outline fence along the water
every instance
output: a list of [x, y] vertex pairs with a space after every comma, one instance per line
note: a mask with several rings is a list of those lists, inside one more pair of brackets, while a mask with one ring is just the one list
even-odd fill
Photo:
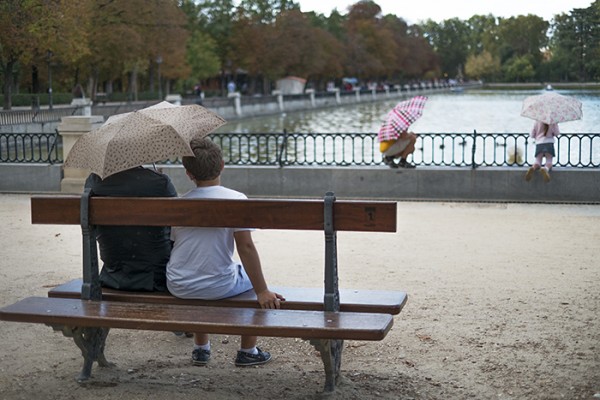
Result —
[[[376, 133], [284, 133], [215, 133], [210, 136], [223, 150], [225, 161], [228, 165], [267, 166], [371, 166], [383, 164]], [[418, 166], [456, 167], [527, 166], [533, 164], [535, 144], [526, 133], [474, 133], [441, 133], [419, 134], [412, 160]], [[0, 163], [61, 163], [63, 159], [61, 138], [58, 134], [30, 133], [26, 134], [0, 134]], [[555, 143], [557, 156], [554, 161], [554, 166], [584, 168], [596, 168], [600, 166], [600, 134], [562, 133]], [[180, 161], [175, 159], [165, 162], [176, 163]]]

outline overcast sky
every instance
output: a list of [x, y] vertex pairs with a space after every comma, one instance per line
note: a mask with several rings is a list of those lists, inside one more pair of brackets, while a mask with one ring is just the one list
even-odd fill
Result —
[[[476, 14], [492, 14], [497, 17], [507, 17], [531, 14], [537, 15], [549, 21], [557, 14], [570, 12], [573, 8], [588, 8], [594, 0], [460, 0], [456, 1], [444, 0], [374, 0], [382, 9], [383, 14], [394, 14], [410, 23], [416, 23], [430, 19], [438, 22], [455, 17], [465, 20]], [[341, 14], [346, 14], [348, 6], [355, 4], [359, 0], [295, 0], [300, 4], [302, 12], [314, 11], [328, 15], [336, 7]]]

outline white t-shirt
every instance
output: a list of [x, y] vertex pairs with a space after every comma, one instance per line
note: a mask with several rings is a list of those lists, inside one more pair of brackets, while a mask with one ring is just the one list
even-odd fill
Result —
[[[233, 288], [239, 276], [238, 271], [238, 263], [233, 258], [235, 247], [234, 232], [242, 230], [251, 230], [242, 228], [209, 228], [187, 227], [172, 227], [171, 238], [174, 244], [166, 270], [167, 286], [172, 295], [182, 298], [215, 299], [221, 298]], [[244, 194], [221, 186], [210, 186], [208, 187], [198, 187], [181, 196], [185, 198], [247, 199]]]

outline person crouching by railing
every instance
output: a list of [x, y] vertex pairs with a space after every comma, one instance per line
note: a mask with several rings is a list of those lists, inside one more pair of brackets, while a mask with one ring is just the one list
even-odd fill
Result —
[[[383, 155], [384, 163], [391, 168], [416, 168], [416, 166], [407, 161], [407, 157], [415, 151], [415, 144], [418, 136], [412, 132], [403, 131], [397, 139], [380, 141], [380, 151]], [[396, 163], [395, 160], [396, 158], [400, 158], [400, 162]]]

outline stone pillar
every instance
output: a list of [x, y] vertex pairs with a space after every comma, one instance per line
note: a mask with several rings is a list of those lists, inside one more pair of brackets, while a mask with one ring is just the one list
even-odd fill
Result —
[[315, 98], [315, 90], [313, 89], [306, 89], [305, 92], [306, 93], [310, 95], [310, 99], [311, 105], [312, 107], [316, 107]]
[[376, 86], [375, 86], [371, 88], [372, 95], [372, 99], [375, 100], [376, 100], [377, 95], [376, 92]]
[[276, 95], [277, 96], [277, 100], [280, 112], [283, 112], [284, 110], [283, 94], [282, 93], [280, 90], [274, 90], [273, 92], [272, 90], [272, 95]]
[[170, 94], [165, 97], [165, 101], [166, 101], [177, 106], [181, 106], [182, 102], [182, 96], [178, 94]]
[[358, 88], [354, 88], [356, 99], [357, 102], [360, 102], [360, 90], [362, 89]]
[[229, 98], [234, 98], [234, 104], [235, 112], [237, 116], [241, 116], [242, 114], [241, 101], [241, 94], [238, 92], [232, 92], [227, 94]]
[[[63, 146], [63, 160], [66, 160], [70, 151], [75, 143], [83, 134], [88, 132], [101, 126], [104, 120], [103, 116], [71, 116], [67, 117], [62, 117], [61, 122], [57, 127], [59, 134], [62, 138]], [[90, 172], [89, 170], [63, 167], [63, 177], [61, 181], [61, 192], [66, 193], [75, 193], [79, 194], [83, 192], [83, 187], [86, 179]]]
[[78, 109], [76, 115], [87, 116], [91, 116], [91, 109], [92, 103], [90, 99], [84, 98], [74, 98], [71, 103], [71, 105], [77, 107]]
[[340, 89], [341, 88], [334, 88], [335, 95], [336, 101], [337, 104], [341, 104]]

